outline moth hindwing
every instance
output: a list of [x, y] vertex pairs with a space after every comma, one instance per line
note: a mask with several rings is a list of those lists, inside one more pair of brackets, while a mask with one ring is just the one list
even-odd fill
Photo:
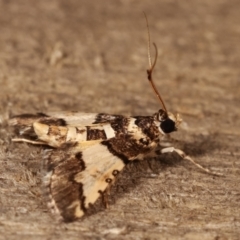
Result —
[[[116, 177], [126, 164], [135, 160], [143, 160], [148, 157], [153, 157], [168, 152], [175, 152], [185, 159], [192, 162], [198, 167], [207, 172], [213, 173], [196, 163], [182, 151], [173, 147], [166, 147], [165, 135], [177, 130], [181, 120], [178, 114], [174, 115], [167, 111], [164, 103], [153, 82], [152, 74], [157, 58], [157, 47], [154, 45], [156, 52], [154, 63], [152, 65], [150, 56], [149, 67], [147, 71], [148, 79], [162, 106], [162, 108], [151, 116], [139, 116], [127, 117], [119, 115], [72, 112], [60, 112], [45, 114], [41, 113], [33, 114], [24, 114], [16, 116], [10, 119], [10, 123], [15, 129], [20, 138], [11, 139], [14, 142], [25, 142], [38, 145], [46, 145], [52, 147], [52, 150], [46, 150], [44, 160], [47, 171], [44, 181], [49, 197], [49, 206], [54, 213], [58, 213], [65, 221], [72, 221], [83, 216], [90, 206], [95, 203], [99, 196], [104, 196], [114, 182]], [[107, 200], [105, 204], [107, 207]]]

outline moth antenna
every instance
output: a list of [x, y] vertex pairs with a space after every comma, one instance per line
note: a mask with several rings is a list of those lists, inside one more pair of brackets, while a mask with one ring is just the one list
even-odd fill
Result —
[[148, 55], [149, 65], [149, 69], [147, 69], [147, 71], [148, 79], [154, 91], [162, 106], [166, 113], [167, 113], [167, 110], [163, 100], [162, 99], [159, 92], [158, 91], [153, 81], [152, 74], [153, 71], [157, 61], [158, 55], [158, 51], [157, 47], [155, 43], [153, 43], [153, 45], [155, 49], [155, 56], [153, 64], [152, 63], [151, 55], [150, 50], [150, 33], [149, 28], [148, 19], [145, 12], [143, 12], [143, 13], [145, 17], [147, 27], [148, 45]]
[[147, 45], [148, 50], [148, 54], [149, 68], [153, 67], [152, 66], [152, 63], [150, 51], [150, 34], [148, 20], [145, 12], [143, 12], [143, 13], [145, 17], [147, 28], [147, 32], [148, 46]]

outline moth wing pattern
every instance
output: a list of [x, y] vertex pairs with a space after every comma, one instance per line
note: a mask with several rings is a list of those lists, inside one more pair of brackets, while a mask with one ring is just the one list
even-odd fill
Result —
[[107, 146], [103, 145], [101, 141], [85, 141], [87, 142], [75, 143], [66, 143], [60, 148], [48, 151], [45, 155], [45, 166], [47, 170], [47, 173], [44, 179], [44, 184], [47, 188], [47, 193], [49, 197], [49, 207], [51, 208], [52, 212], [60, 214], [65, 221], [72, 221], [83, 216], [87, 210], [99, 197], [114, 180], [115, 178], [125, 165], [121, 159], [108, 151]]
[[15, 116], [11, 118], [9, 122], [15, 129], [16, 134], [23, 138], [15, 138], [14, 141], [19, 142], [23, 141], [34, 144], [39, 144], [48, 145], [54, 147], [60, 147], [63, 143], [68, 142], [82, 141], [91, 140], [105, 140], [114, 137], [115, 135], [114, 131], [111, 126], [111, 122], [113, 122], [119, 116], [117, 115], [89, 113], [75, 112], [54, 112], [46, 114], [41, 113], [33, 114], [24, 114]]

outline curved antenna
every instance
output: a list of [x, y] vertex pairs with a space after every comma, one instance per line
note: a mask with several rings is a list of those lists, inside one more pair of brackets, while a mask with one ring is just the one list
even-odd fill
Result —
[[153, 43], [153, 45], [155, 49], [155, 56], [153, 64], [152, 63], [150, 51], [150, 33], [149, 29], [148, 20], [145, 12], [143, 12], [144, 16], [145, 16], [147, 28], [148, 42], [148, 55], [149, 65], [149, 69], [147, 69], [147, 71], [148, 79], [154, 91], [162, 106], [166, 113], [167, 113], [167, 110], [163, 100], [162, 99], [153, 81], [152, 74], [153, 71], [157, 61], [158, 55], [158, 51], [157, 47], [155, 43]]
[[143, 13], [145, 17], [147, 27], [147, 31], [148, 45], [148, 54], [149, 66], [150, 70], [152, 67], [152, 63], [150, 51], [150, 34], [148, 20], [145, 12], [143, 12]]
[[151, 68], [147, 70], [148, 78], [149, 81], [156, 95], [160, 101], [160, 102], [162, 105], [162, 106], [166, 113], [167, 113], [167, 110], [163, 100], [162, 99], [153, 81], [152, 77], [152, 73], [157, 61], [158, 54], [158, 50], [156, 45], [157, 44], [153, 43], [155, 50], [155, 57], [153, 65], [150, 67]]

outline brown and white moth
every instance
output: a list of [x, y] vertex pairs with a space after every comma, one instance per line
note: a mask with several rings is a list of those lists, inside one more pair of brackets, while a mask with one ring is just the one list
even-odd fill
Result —
[[45, 114], [41, 113], [33, 114], [26, 114], [15, 116], [10, 120], [10, 125], [14, 126], [21, 138], [15, 138], [11, 141], [18, 142], [25, 142], [33, 144], [46, 145], [54, 149], [45, 151], [44, 159], [47, 171], [44, 181], [45, 186], [48, 192], [50, 200], [48, 204], [52, 211], [58, 214], [66, 221], [72, 221], [83, 216], [90, 206], [95, 203], [99, 196], [106, 194], [110, 187], [114, 182], [116, 177], [126, 164], [135, 160], [142, 160], [169, 152], [175, 152], [185, 159], [190, 161], [203, 170], [210, 173], [209, 170], [196, 163], [181, 150], [173, 147], [166, 147], [166, 136], [172, 132], [177, 130], [181, 120], [178, 114], [174, 115], [167, 110], [152, 80], [152, 74], [157, 58], [157, 48], [155, 44], [154, 45], [156, 52], [155, 60], [152, 65], [149, 53], [149, 61], [150, 67], [147, 71], [148, 79], [161, 103], [162, 108], [151, 116], [136, 116], [128, 117], [120, 115], [114, 115], [102, 113], [60, 112]]

